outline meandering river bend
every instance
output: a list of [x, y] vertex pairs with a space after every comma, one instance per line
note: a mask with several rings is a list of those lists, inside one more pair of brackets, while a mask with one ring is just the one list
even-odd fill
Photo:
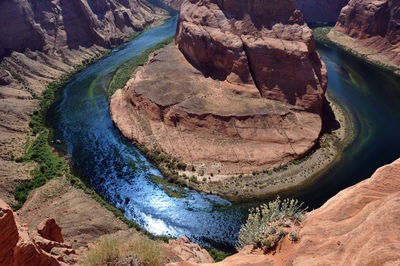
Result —
[[[162, 26], [148, 30], [132, 41], [113, 50], [110, 56], [92, 65], [72, 79], [62, 91], [58, 99], [53, 105], [48, 115], [48, 123], [54, 130], [54, 138], [61, 141], [76, 173], [108, 201], [124, 211], [127, 218], [132, 220], [153, 234], [178, 237], [184, 235], [188, 236], [191, 240], [221, 248], [229, 248], [234, 246], [241, 225], [247, 217], [247, 210], [252, 204], [233, 204], [216, 196], [196, 192], [187, 189], [184, 198], [170, 196], [160, 185], [152, 181], [149, 174], [159, 174], [157, 170], [124, 138], [114, 126], [109, 113], [109, 106], [106, 89], [113, 73], [120, 64], [136, 56], [141, 52], [175, 33], [177, 17], [173, 16]], [[313, 208], [318, 207], [339, 191], [370, 176], [376, 168], [391, 162], [400, 156], [400, 79], [386, 72], [371, 66], [337, 49], [319, 44], [318, 49], [327, 66], [329, 77], [329, 94], [337, 101], [344, 105], [351, 115], [355, 125], [355, 134], [354, 139], [331, 168], [326, 171], [312, 182], [283, 196], [297, 197]]]

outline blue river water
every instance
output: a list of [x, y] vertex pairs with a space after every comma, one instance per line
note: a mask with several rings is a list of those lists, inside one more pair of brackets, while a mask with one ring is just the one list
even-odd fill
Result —
[[[162, 26], [148, 30], [132, 41], [114, 49], [109, 57], [103, 59], [84, 70], [69, 82], [49, 111], [48, 122], [54, 130], [54, 139], [60, 140], [75, 172], [110, 203], [123, 210], [127, 218], [132, 220], [153, 234], [179, 237], [185, 235], [194, 241], [219, 248], [228, 249], [234, 247], [241, 224], [246, 220], [248, 208], [258, 203], [232, 203], [213, 195], [209, 195], [186, 189], [184, 198], [170, 196], [161, 185], [152, 181], [150, 174], [161, 175], [120, 133], [115, 127], [110, 117], [107, 93], [107, 86], [115, 70], [124, 62], [136, 56], [146, 49], [174, 34], [178, 17], [175, 15]], [[338, 161], [322, 175], [307, 185], [282, 195], [298, 198], [313, 208], [318, 207], [340, 190], [370, 176], [376, 168], [392, 161], [400, 156], [400, 80], [389, 73], [373, 67], [337, 49], [319, 44], [318, 49], [327, 66], [329, 77], [329, 94], [347, 108], [355, 124], [355, 137], [353, 142], [346, 148]]]

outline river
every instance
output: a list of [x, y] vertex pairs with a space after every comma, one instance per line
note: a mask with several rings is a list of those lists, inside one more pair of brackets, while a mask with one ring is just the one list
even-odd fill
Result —
[[[52, 106], [48, 115], [48, 123], [54, 130], [54, 140], [60, 139], [73, 169], [89, 186], [93, 188], [109, 202], [124, 211], [127, 218], [132, 220], [153, 234], [178, 237], [185, 235], [193, 241], [223, 249], [228, 249], [234, 246], [240, 226], [246, 220], [248, 208], [255, 204], [233, 204], [219, 197], [185, 189], [186, 194], [182, 198], [170, 196], [160, 185], [152, 181], [149, 174], [159, 174], [157, 170], [125, 139], [115, 127], [110, 117], [107, 93], [107, 86], [116, 68], [124, 62], [136, 56], [141, 52], [175, 33], [177, 19], [176, 14], [162, 26], [148, 30], [132, 41], [113, 50], [110, 56], [92, 65], [74, 77], [61, 92], [57, 100]], [[346, 148], [337, 162], [321, 176], [301, 188], [284, 195], [297, 197], [313, 208], [318, 207], [340, 190], [370, 176], [375, 169], [400, 157], [400, 80], [392, 75], [377, 69], [347, 54], [329, 46], [318, 45], [318, 49], [328, 68], [330, 95], [348, 109], [356, 126], [354, 141]]]

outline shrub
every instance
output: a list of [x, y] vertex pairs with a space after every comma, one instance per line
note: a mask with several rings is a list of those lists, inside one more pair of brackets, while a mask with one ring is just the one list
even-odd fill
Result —
[[264, 204], [257, 208], [251, 210], [245, 225], [243, 225], [240, 231], [238, 239], [238, 249], [242, 249], [245, 245], [252, 245], [258, 248], [261, 248], [267, 251], [275, 246], [278, 241], [286, 235], [286, 233], [282, 228], [286, 221], [291, 221], [292, 226], [298, 224], [304, 220], [307, 208], [303, 208], [303, 203], [299, 204], [298, 200], [292, 199], [286, 199], [281, 201], [279, 197], [277, 199], [266, 204]]
[[83, 265], [87, 266], [108, 265], [123, 265], [121, 264], [133, 265], [154, 266], [163, 265], [164, 260], [161, 254], [160, 242], [152, 240], [142, 235], [137, 235], [131, 241], [123, 242], [115, 238], [106, 236], [102, 238], [89, 249], [84, 260]]
[[293, 241], [297, 241], [299, 239], [298, 234], [296, 231], [291, 231], [288, 236], [289, 240]]

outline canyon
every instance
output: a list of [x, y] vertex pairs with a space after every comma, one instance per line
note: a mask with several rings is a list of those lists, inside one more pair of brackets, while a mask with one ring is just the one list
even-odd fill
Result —
[[363, 0], [351, 0], [342, 10], [338, 20], [333, 30], [328, 35], [331, 41], [358, 55], [372, 62], [382, 65], [391, 69], [400, 74], [400, 4], [396, 1], [387, 0], [383, 1]]
[[[326, 69], [317, 52], [311, 31], [304, 22], [333, 21], [343, 2], [320, 1], [309, 11], [310, 1], [296, 1], [305, 18], [291, 1], [232, 1], [190, 0], [183, 3], [175, 43], [154, 53], [146, 64], [138, 70], [123, 90], [118, 91], [111, 99], [111, 113], [115, 123], [127, 139], [176, 156], [200, 173], [212, 175], [260, 171], [300, 157], [312, 148], [321, 131], [327, 78]], [[34, 264], [61, 265], [78, 263], [90, 245], [101, 236], [110, 234], [125, 241], [137, 237], [138, 233], [119, 219], [101, 203], [72, 185], [66, 177], [56, 177], [31, 193], [26, 203], [17, 213], [10, 208], [15, 204], [13, 192], [16, 185], [29, 180], [33, 163], [18, 163], [14, 160], [23, 154], [33, 136], [28, 125], [32, 115], [39, 105], [38, 97], [47, 85], [85, 60], [101, 55], [106, 49], [121, 43], [133, 33], [162, 18], [163, 11], [143, 1], [108, 0], [99, 2], [87, 0], [37, 2], [37, 1], [6, 1], [0, 2], [0, 35], [0, 53], [3, 58], [0, 65], [0, 199], [0, 230], [0, 265], [30, 265]], [[369, 178], [340, 192], [319, 208], [309, 213], [299, 232], [300, 241], [292, 242], [285, 238], [271, 254], [265, 254], [251, 246], [215, 265], [394, 265], [400, 264], [400, 228], [398, 224], [400, 195], [400, 159], [379, 169]], [[372, 61], [383, 56], [386, 66], [398, 66], [398, 6], [396, 1], [351, 1], [342, 13], [330, 38], [338, 43], [351, 45], [354, 52], [360, 47], [371, 49], [366, 55]], [[169, 265], [212, 265], [213, 260], [205, 250], [184, 237], [164, 244], [164, 250], [171, 259]], [[330, 6], [335, 12], [324, 13], [317, 9]], [[274, 21], [261, 15], [269, 12], [276, 16]], [[179, 6], [178, 1], [166, 1], [175, 7]], [[185, 173], [190, 175], [194, 172], [188, 169]]]
[[122, 43], [129, 35], [142, 30], [148, 25], [164, 17], [165, 12], [145, 2], [132, 0], [126, 1], [111, 0], [103, 1], [101, 5], [92, 1], [49, 1], [45, 2], [29, 1], [16, 1], [9, 0], [0, 2], [0, 58], [2, 58], [0, 66], [0, 141], [1, 145], [0, 156], [0, 168], [2, 175], [0, 182], [0, 196], [8, 203], [14, 206], [13, 191], [17, 184], [29, 180], [32, 165], [15, 163], [14, 159], [22, 155], [29, 139], [33, 139], [29, 125], [32, 114], [39, 106], [38, 98], [49, 83], [56, 80], [64, 74], [74, 70], [76, 66], [89, 61], [95, 57], [99, 58], [110, 46]]
[[175, 44], [157, 52], [143, 68], [139, 69], [124, 89], [116, 92], [111, 99], [110, 111], [115, 124], [128, 139], [145, 146], [150, 150], [160, 150], [194, 168], [196, 173], [211, 175], [220, 174], [231, 174], [265, 170], [298, 158], [310, 151], [318, 139], [322, 126], [322, 111], [327, 82], [327, 71], [316, 50], [312, 32], [307, 26], [294, 1], [272, 1], [267, 5], [249, 1], [184, 1], [181, 7]]

